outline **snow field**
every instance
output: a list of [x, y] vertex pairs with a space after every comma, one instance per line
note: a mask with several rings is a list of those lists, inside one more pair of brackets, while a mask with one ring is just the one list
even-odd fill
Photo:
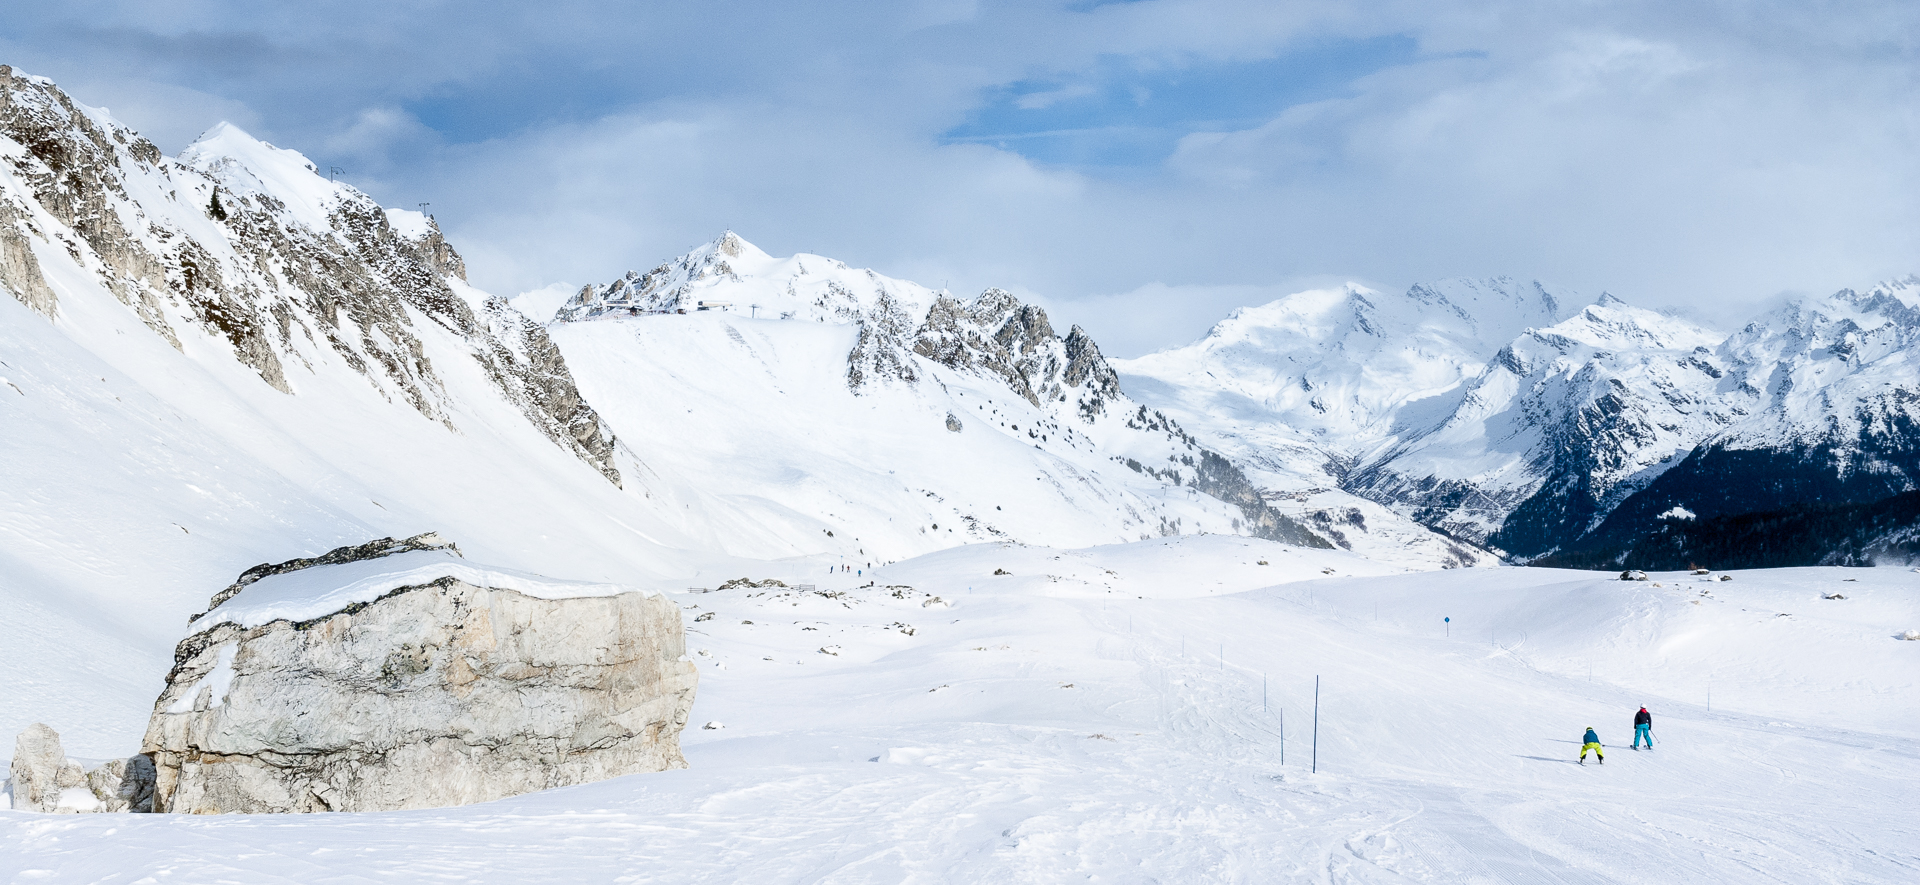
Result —
[[[1904, 571], [1818, 569], [1741, 573], [1694, 606], [1702, 582], [1664, 573], [1643, 584], [1590, 573], [1504, 568], [1355, 576], [1359, 558], [1235, 538], [1193, 537], [1074, 551], [980, 545], [901, 562], [864, 581], [822, 574], [811, 591], [769, 586], [678, 593], [703, 683], [684, 742], [691, 767], [456, 809], [362, 815], [190, 818], [0, 816], [0, 875], [56, 881], [617, 881], [1772, 882], [1906, 882], [1920, 869], [1920, 826], [1902, 812], [1920, 778], [1916, 646], [1892, 635], [1920, 618], [1913, 574]], [[1656, 751], [1629, 751], [1631, 712], [1643, 702], [1654, 712]], [[1713, 712], [1690, 696], [1695, 672], [1715, 668], [1740, 689], [1716, 690]], [[1572, 764], [1587, 725], [1609, 746], [1606, 766]], [[1319, 774], [1309, 774], [1314, 676], [1320, 676]], [[763, 563], [755, 579], [808, 571], [797, 563]]]

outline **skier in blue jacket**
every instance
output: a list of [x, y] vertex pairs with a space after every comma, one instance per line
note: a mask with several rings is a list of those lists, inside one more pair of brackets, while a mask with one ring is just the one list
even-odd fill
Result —
[[1584, 760], [1589, 750], [1593, 751], [1598, 758], [1600, 764], [1604, 764], [1604, 753], [1594, 728], [1590, 727], [1585, 732], [1579, 763], [1584, 765]]

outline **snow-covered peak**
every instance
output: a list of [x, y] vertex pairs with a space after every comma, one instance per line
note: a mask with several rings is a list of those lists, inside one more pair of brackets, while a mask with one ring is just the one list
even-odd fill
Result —
[[1565, 343], [1573, 343], [1600, 350], [1627, 350], [1638, 349], [1685, 350], [1716, 347], [1726, 335], [1671, 315], [1630, 305], [1612, 295], [1604, 295], [1599, 302], [1585, 307], [1571, 317], [1547, 327], [1527, 332], [1523, 337], [1553, 343], [1565, 350]]
[[774, 258], [730, 230], [714, 240], [647, 271], [632, 271], [604, 286], [585, 286], [553, 316], [559, 322], [646, 314], [717, 310], [764, 318], [850, 323], [858, 321], [886, 302], [900, 307], [917, 319], [939, 294], [915, 283], [892, 279], [868, 269], [856, 269], [826, 257], [803, 253], [784, 258]]
[[1864, 292], [1846, 289], [1827, 295], [1801, 298], [1748, 324], [1725, 342], [1729, 357], [1754, 364], [1771, 364], [1786, 360], [1816, 361], [1834, 359], [1865, 365], [1920, 343], [1920, 279], [1910, 278], [1880, 284]]
[[328, 229], [331, 210], [343, 196], [358, 193], [352, 187], [325, 178], [308, 158], [296, 150], [281, 148], [257, 139], [231, 123], [223, 122], [210, 129], [175, 158], [188, 167], [204, 172], [234, 194], [270, 196], [284, 205], [294, 220], [316, 230]]

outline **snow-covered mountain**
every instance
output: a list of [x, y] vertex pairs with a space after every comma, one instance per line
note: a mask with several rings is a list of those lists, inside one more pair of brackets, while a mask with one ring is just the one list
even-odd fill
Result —
[[1456, 408], [1463, 383], [1481, 373], [1491, 353], [1528, 328], [1550, 325], [1567, 315], [1573, 294], [1503, 279], [1482, 281], [1454, 280], [1416, 287], [1397, 297], [1354, 285], [1297, 293], [1261, 306], [1237, 309], [1194, 344], [1115, 363], [1126, 384], [1148, 401], [1221, 439], [1267, 483], [1284, 488], [1304, 484], [1336, 484], [1345, 472], [1429, 421]]
[[[223, 124], [172, 159], [104, 111], [75, 103], [49, 81], [0, 67], [0, 347], [0, 596], [19, 641], [0, 647], [0, 663], [30, 688], [0, 716], [0, 733], [20, 728], [41, 702], [84, 710], [130, 694], [106, 683], [151, 682], [153, 697], [183, 619], [209, 592], [249, 565], [437, 529], [493, 563], [556, 577], [682, 588], [745, 557], [860, 567], [984, 539], [1077, 546], [1193, 532], [1249, 534], [1321, 547], [1329, 543], [1268, 506], [1234, 466], [1119, 392], [1111, 371], [1083, 332], [1055, 336], [1043, 313], [995, 291], [968, 303], [809, 255], [776, 262], [731, 235], [681, 261], [685, 274], [663, 273], [654, 305], [696, 290], [743, 308], [647, 316], [598, 304], [549, 329], [465, 281], [461, 259], [428, 216], [382, 207], [364, 193], [319, 173], [306, 158]], [[32, 697], [48, 668], [98, 670], [99, 696]], [[84, 634], [117, 637], [103, 647], [73, 648], [49, 637]], [[751, 298], [786, 306], [756, 320]]]
[[1483, 543], [1521, 558], [1555, 557], [1588, 564], [1617, 563], [1643, 537], [1680, 513], [1711, 519], [1811, 505], [1863, 505], [1915, 488], [1920, 471], [1914, 427], [1920, 382], [1914, 347], [1919, 284], [1911, 280], [1807, 300], [1759, 319], [1731, 336], [1606, 296], [1585, 307], [1575, 293], [1500, 279], [1419, 285], [1397, 300], [1354, 287], [1300, 294], [1237, 312], [1193, 345], [1118, 364], [1127, 385], [1242, 461], [1271, 488], [1334, 485], [1457, 538]]
[[1095, 343], [1079, 327], [1057, 336], [1044, 311], [995, 288], [969, 301], [811, 254], [776, 259], [731, 232], [653, 270], [584, 289], [558, 311], [550, 330], [593, 401], [657, 474], [698, 478], [705, 488], [764, 509], [763, 520], [795, 532], [850, 531], [860, 542], [854, 560], [871, 562], [875, 545], [888, 557], [965, 542], [1049, 539], [1074, 544], [1200, 531], [1251, 534], [1315, 546], [1328, 543], [1267, 505], [1230, 461], [1198, 445], [1172, 421], [1128, 399]]
[[[1591, 553], [1605, 554], [1634, 548], [1636, 541], [1683, 512], [1695, 537], [1746, 531], [1739, 523], [1749, 514], [1814, 511], [1854, 512], [1821, 560], [1863, 564], [1882, 554], [1896, 561], [1910, 558], [1916, 522], [1895, 516], [1868, 537], [1842, 539], [1891, 515], [1914, 510], [1894, 503], [1920, 489], [1920, 278], [1911, 277], [1866, 289], [1806, 298], [1759, 318], [1727, 338], [1710, 358], [1726, 371], [1717, 381], [1717, 407], [1730, 414], [1725, 428], [1702, 438], [1670, 467], [1610, 512], [1584, 546]], [[1662, 560], [1649, 548], [1639, 552], [1668, 563], [1683, 559], [1689, 550], [1683, 544], [1664, 548]]]
[[1575, 293], [1506, 279], [1452, 280], [1415, 287], [1395, 297], [1356, 285], [1297, 293], [1264, 305], [1238, 309], [1194, 344], [1115, 363], [1126, 387], [1220, 446], [1282, 507], [1320, 530], [1352, 537], [1366, 549], [1414, 548], [1445, 552], [1464, 564], [1492, 559], [1485, 552], [1435, 533], [1426, 526], [1444, 529], [1456, 538], [1479, 544], [1485, 535], [1454, 531], [1443, 522], [1419, 519], [1406, 507], [1392, 509], [1347, 490], [1350, 474], [1371, 464], [1460, 407], [1469, 382], [1484, 371], [1489, 357], [1520, 332], [1565, 318], [1579, 301]]

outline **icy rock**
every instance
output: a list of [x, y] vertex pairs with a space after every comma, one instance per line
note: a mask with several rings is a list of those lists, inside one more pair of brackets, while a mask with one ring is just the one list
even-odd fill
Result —
[[542, 599], [513, 589], [480, 587], [449, 576], [297, 622], [284, 618], [253, 626], [225, 620], [190, 635], [176, 649], [176, 662], [152, 715], [142, 748], [154, 761], [153, 810], [187, 813], [361, 811], [460, 805], [629, 774], [685, 767], [678, 740], [690, 711], [698, 675], [686, 658], [679, 608], [662, 595], [631, 592]]
[[1910, 629], [1900, 636], [1903, 640], [1914, 641], [1920, 641], [1920, 630]]
[[1636, 570], [1625, 570], [1620, 575], [1620, 580], [1625, 581], [1645, 581], [1649, 580], [1647, 574], [1642, 571]]
[[1727, 575], [1723, 574], [1718, 577], [1718, 580], [1723, 582], [1732, 581], [1733, 579], [1732, 575]]

